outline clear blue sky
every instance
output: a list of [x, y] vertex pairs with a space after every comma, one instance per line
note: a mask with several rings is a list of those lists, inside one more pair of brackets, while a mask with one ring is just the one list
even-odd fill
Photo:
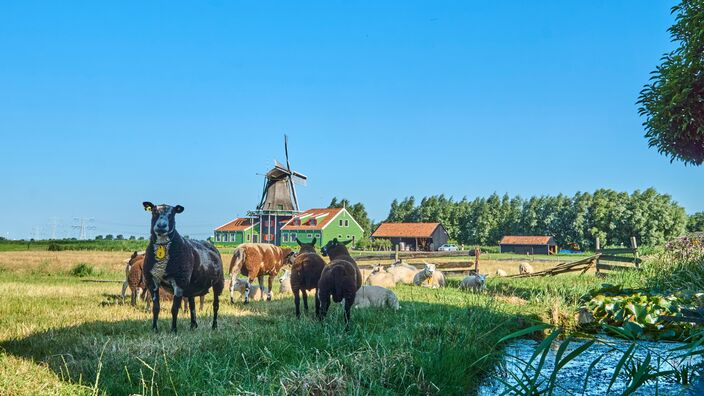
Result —
[[291, 2], [35, 2], [25, 0], [0, 3], [0, 158], [3, 180], [0, 196], [0, 235], [16, 238], [51, 235], [50, 218], [58, 218], [58, 236], [74, 236], [73, 217], [95, 217], [95, 234], [147, 235], [149, 221], [140, 204], [145, 200], [186, 206], [178, 222], [181, 233], [206, 238], [213, 228], [257, 205], [263, 177], [275, 158], [283, 161], [283, 133], [288, 133], [293, 167], [311, 178], [299, 195], [304, 207], [326, 206], [334, 195], [365, 203], [373, 219], [383, 220], [393, 199], [444, 193], [455, 198], [485, 196], [494, 192], [523, 196], [591, 191], [603, 187], [624, 191], [652, 187], [671, 195], [691, 213], [704, 210], [704, 170], [673, 163], [647, 146], [635, 103], [639, 92], [663, 53], [673, 48], [666, 30], [672, 23], [671, 2], [425, 2]]

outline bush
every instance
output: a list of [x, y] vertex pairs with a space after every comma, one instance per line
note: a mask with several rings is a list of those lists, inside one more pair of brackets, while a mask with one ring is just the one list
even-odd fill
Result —
[[86, 263], [80, 263], [75, 266], [69, 272], [71, 276], [82, 277], [97, 275], [98, 271], [91, 265]]
[[64, 250], [62, 246], [56, 243], [50, 243], [48, 247], [48, 251], [60, 251]]
[[648, 286], [661, 290], [682, 290], [699, 291], [704, 290], [704, 234], [695, 234], [674, 239], [667, 243], [662, 251], [654, 257], [644, 263], [643, 268]]

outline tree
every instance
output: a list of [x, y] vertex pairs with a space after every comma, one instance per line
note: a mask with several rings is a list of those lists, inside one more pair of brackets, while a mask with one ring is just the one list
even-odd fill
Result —
[[104, 239], [102, 235], [97, 235], [95, 238], [95, 240], [102, 240]]
[[136, 237], [133, 235], [132, 234], [129, 238], [129, 240], [134, 241], [132, 240], [136, 240]]
[[704, 212], [698, 212], [688, 217], [686, 229], [689, 232], [704, 232]]
[[107, 240], [113, 240], [114, 238], [112, 234], [107, 234], [104, 239]]
[[115, 238], [117, 240], [124, 240], [124, 236], [122, 234], [118, 234]]
[[673, 41], [680, 43], [678, 48], [662, 57], [662, 63], [652, 74], [651, 83], [647, 84], [641, 92], [638, 102], [640, 115], [647, 117], [643, 124], [650, 147], [656, 147], [658, 152], [671, 158], [671, 161], [679, 160], [687, 164], [701, 165], [704, 160], [704, 56], [704, 0], [683, 0], [680, 4], [672, 8], [672, 13], [676, 15], [676, 23], [668, 29]]

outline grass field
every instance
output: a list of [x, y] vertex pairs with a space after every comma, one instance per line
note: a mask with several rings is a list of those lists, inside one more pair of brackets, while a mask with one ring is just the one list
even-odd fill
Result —
[[162, 311], [159, 335], [150, 332], [149, 315], [142, 307], [134, 308], [119, 302], [120, 283], [95, 283], [69, 274], [79, 262], [95, 268], [91, 279], [114, 280], [123, 278], [125, 252], [2, 252], [0, 260], [0, 394], [331, 394], [471, 394], [484, 375], [489, 375], [501, 351], [495, 344], [501, 337], [537, 321], [571, 326], [573, 305], [584, 292], [603, 281], [590, 276], [565, 276], [549, 279], [490, 279], [487, 292], [479, 295], [459, 292], [452, 277], [450, 287], [438, 291], [404, 285], [395, 289], [403, 308], [397, 312], [370, 310], [353, 312], [351, 331], [344, 332], [340, 306], [334, 306], [323, 325], [309, 316], [296, 321], [291, 296], [275, 296], [274, 302], [255, 302], [249, 305], [222, 303], [220, 329], [211, 331], [211, 297], [207, 299], [204, 312], [199, 312], [199, 329], [189, 332], [187, 315], [181, 315], [178, 336], [168, 333], [168, 308]]

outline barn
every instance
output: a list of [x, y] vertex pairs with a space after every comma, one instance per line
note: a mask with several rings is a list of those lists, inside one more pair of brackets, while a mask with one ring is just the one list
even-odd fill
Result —
[[316, 247], [322, 247], [329, 241], [335, 238], [341, 241], [352, 240], [352, 246], [358, 241], [363, 238], [364, 232], [362, 228], [352, 216], [345, 208], [318, 208], [316, 209], [309, 209], [302, 213], [294, 215], [281, 229], [281, 246], [286, 246], [293, 247], [297, 246], [296, 238], [304, 242], [309, 242], [315, 237], [317, 241]]
[[558, 247], [553, 237], [551, 236], [504, 236], [499, 243], [501, 253], [534, 254], [542, 254], [546, 255], [551, 254], [556, 254], [558, 251]]
[[401, 249], [431, 251], [436, 250], [442, 245], [448, 242], [449, 237], [447, 232], [441, 223], [382, 223], [372, 235], [372, 239], [389, 239], [394, 246], [399, 245]]

